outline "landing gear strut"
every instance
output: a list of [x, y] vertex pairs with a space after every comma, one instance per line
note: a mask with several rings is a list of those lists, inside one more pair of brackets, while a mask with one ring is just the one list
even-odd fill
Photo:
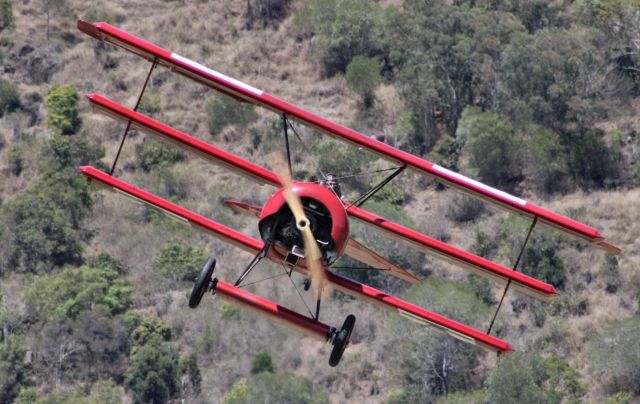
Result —
[[354, 315], [350, 314], [346, 318], [340, 331], [336, 331], [335, 335], [333, 339], [333, 348], [330, 356], [329, 363], [332, 368], [338, 365], [346, 348], [349, 343], [353, 328], [355, 324], [356, 319]]
[[217, 279], [211, 279], [215, 268], [216, 262], [216, 258], [210, 257], [204, 266], [193, 288], [189, 301], [189, 308], [196, 308], [199, 304], [202, 298], [207, 291], [215, 289]]

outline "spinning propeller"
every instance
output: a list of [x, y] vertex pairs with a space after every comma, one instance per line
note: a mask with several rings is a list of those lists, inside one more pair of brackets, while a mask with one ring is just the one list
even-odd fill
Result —
[[270, 160], [274, 162], [274, 168], [283, 186], [283, 196], [295, 219], [297, 228], [300, 232], [303, 238], [305, 255], [305, 260], [308, 271], [308, 276], [317, 293], [319, 301], [328, 284], [327, 278], [322, 260], [322, 254], [317, 244], [316, 239], [311, 229], [310, 222], [305, 213], [301, 200], [293, 191], [293, 187], [294, 183], [283, 159], [278, 155], [273, 154]]

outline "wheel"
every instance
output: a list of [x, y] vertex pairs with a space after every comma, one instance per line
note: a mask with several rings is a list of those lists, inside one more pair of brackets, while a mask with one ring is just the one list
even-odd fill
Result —
[[189, 301], [189, 308], [196, 308], [199, 304], [204, 294], [209, 290], [209, 286], [211, 279], [213, 273], [215, 268], [216, 262], [216, 258], [210, 257], [201, 271], [199, 277], [193, 287]]
[[341, 329], [337, 334], [334, 339], [333, 344], [334, 346], [331, 353], [329, 361], [330, 366], [334, 367], [338, 365], [346, 348], [349, 343], [350, 337], [355, 324], [356, 319], [354, 315], [350, 314], [346, 318]]

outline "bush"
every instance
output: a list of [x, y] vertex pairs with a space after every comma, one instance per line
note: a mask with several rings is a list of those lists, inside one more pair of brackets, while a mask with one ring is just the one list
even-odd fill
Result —
[[525, 402], [530, 403], [559, 403], [564, 400], [575, 402], [585, 394], [585, 388], [578, 380], [580, 375], [563, 359], [555, 357], [542, 358], [536, 354], [529, 354], [515, 353], [498, 361], [498, 365], [486, 381], [488, 402], [513, 403]]
[[261, 402], [280, 403], [305, 403], [314, 404], [329, 403], [328, 398], [324, 392], [314, 389], [311, 381], [301, 376], [286, 373], [284, 374], [276, 374], [267, 372], [263, 372], [251, 376], [247, 379], [242, 379], [231, 387], [224, 400], [224, 404], [245, 404]]
[[[15, 86], [10, 82], [0, 77], [0, 118], [6, 113], [13, 111], [20, 106], [19, 94]], [[0, 0], [0, 13], [2, 12], [2, 0]], [[0, 15], [0, 27], [2, 23], [1, 19], [2, 16]]]
[[57, 316], [64, 316], [74, 319], [84, 310], [90, 310], [96, 306], [105, 306], [112, 315], [122, 313], [128, 309], [133, 301], [133, 286], [120, 279], [120, 274], [112, 268], [106, 267], [96, 267], [83, 266], [76, 268], [66, 268], [59, 273], [48, 276], [36, 276], [28, 293], [28, 305], [34, 312], [42, 318], [47, 318]]
[[182, 150], [170, 145], [145, 138], [142, 143], [142, 144], [136, 147], [136, 152], [140, 166], [145, 172], [149, 172], [156, 167], [161, 166], [168, 166], [185, 160], [186, 156]]
[[464, 223], [476, 220], [486, 210], [486, 206], [484, 202], [475, 198], [465, 195], [455, 194], [451, 198], [445, 214], [446, 217], [459, 223]]
[[154, 267], [157, 274], [170, 281], [170, 283], [176, 287], [183, 282], [192, 282], [196, 279], [208, 257], [207, 253], [203, 248], [186, 245], [174, 240], [165, 244], [160, 252], [159, 256], [155, 260]]
[[0, 32], [9, 27], [13, 24], [13, 19], [12, 0], [0, 0]]
[[236, 125], [245, 126], [256, 120], [258, 116], [253, 105], [224, 95], [218, 95], [209, 99], [206, 106], [206, 110], [208, 117], [207, 123], [209, 131], [212, 135], [216, 135], [223, 129], [229, 125], [235, 124]]
[[19, 176], [21, 174], [24, 167], [23, 151], [21, 145], [17, 144], [13, 144], [8, 150], [7, 155], [7, 165], [10, 173], [15, 176]]
[[376, 88], [380, 83], [379, 64], [375, 58], [371, 58], [364, 56], [355, 56], [346, 68], [346, 78], [348, 87], [361, 96], [365, 108], [369, 108], [373, 105], [374, 99], [374, 92]]
[[123, 321], [126, 323], [130, 330], [130, 339], [138, 346], [142, 346], [154, 339], [158, 339], [164, 341], [171, 341], [172, 337], [172, 331], [170, 325], [166, 322], [156, 317], [144, 316], [137, 314], [130, 314], [128, 313], [123, 316]]
[[265, 28], [270, 22], [274, 25], [286, 17], [287, 6], [291, 0], [255, 0], [246, 2], [248, 6], [247, 15], [248, 20], [247, 24], [250, 29], [253, 25], [254, 20], [260, 20]]
[[254, 356], [252, 363], [251, 374], [256, 374], [264, 372], [275, 373], [275, 366], [273, 363], [271, 356], [268, 352], [260, 352]]
[[622, 160], [618, 149], [607, 146], [602, 139], [602, 134], [595, 132], [589, 132], [582, 136], [575, 137], [569, 142], [570, 157], [569, 164], [570, 170], [574, 177], [577, 184], [585, 188], [601, 187], [614, 185], [619, 173], [619, 162]]
[[69, 84], [63, 85], [55, 85], [50, 89], [46, 98], [45, 103], [48, 113], [47, 122], [49, 126], [54, 127], [60, 130], [62, 134], [71, 134], [75, 133], [81, 122], [79, 116], [78, 106], [79, 100], [79, 95], [74, 85]]
[[528, 152], [524, 154], [524, 158], [526, 175], [533, 183], [536, 189], [548, 194], [555, 193], [560, 193], [567, 190], [569, 185], [568, 183], [569, 171], [568, 165], [569, 155], [566, 149], [561, 145], [559, 135], [551, 130], [542, 128], [537, 126], [532, 126], [528, 129], [524, 146]]
[[564, 263], [557, 253], [560, 245], [560, 240], [555, 236], [544, 233], [534, 233], [530, 238], [528, 245], [523, 254], [520, 266], [522, 272], [537, 279], [550, 283], [556, 287], [563, 288], [566, 280], [566, 271]]

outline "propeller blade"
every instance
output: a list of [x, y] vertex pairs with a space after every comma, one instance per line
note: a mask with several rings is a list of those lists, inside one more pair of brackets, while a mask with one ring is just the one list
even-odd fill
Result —
[[328, 284], [324, 267], [321, 261], [322, 255], [310, 226], [310, 222], [306, 216], [301, 200], [293, 191], [293, 187], [294, 183], [290, 175], [287, 167], [282, 157], [274, 153], [270, 157], [274, 170], [280, 179], [283, 185], [283, 195], [296, 221], [296, 226], [300, 232], [303, 238], [306, 264], [309, 271], [309, 277], [312, 281], [312, 284], [317, 292], [317, 297], [320, 299]]

